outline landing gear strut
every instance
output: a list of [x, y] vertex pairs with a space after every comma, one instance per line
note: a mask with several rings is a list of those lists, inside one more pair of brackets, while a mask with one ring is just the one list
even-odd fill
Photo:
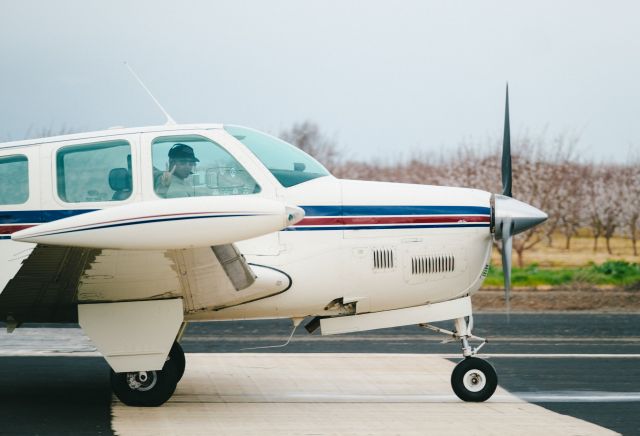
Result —
[[172, 347], [166, 362], [161, 370], [129, 372], [117, 373], [111, 370], [111, 383], [112, 389], [116, 396], [125, 404], [129, 406], [148, 407], [155, 407], [164, 404], [173, 394], [179, 381], [182, 377], [185, 367], [185, 360], [184, 353], [180, 345], [176, 341]]
[[[462, 347], [462, 352], [464, 359], [457, 364], [452, 373], [451, 378], [451, 385], [454, 392], [461, 400], [469, 402], [481, 402], [485, 401], [491, 397], [497, 388], [498, 380], [496, 372], [492, 365], [485, 360], [473, 356], [487, 343], [486, 339], [475, 336], [470, 333], [473, 325], [473, 317], [469, 315], [469, 324], [465, 318], [459, 318], [455, 319], [455, 331], [450, 331], [427, 324], [420, 324], [420, 326], [450, 336], [445, 342], [460, 340]], [[472, 347], [469, 342], [470, 338], [482, 341], [478, 347]]]

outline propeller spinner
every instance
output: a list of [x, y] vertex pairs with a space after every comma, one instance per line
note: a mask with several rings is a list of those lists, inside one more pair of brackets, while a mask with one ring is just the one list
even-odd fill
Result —
[[503, 194], [494, 194], [492, 198], [492, 211], [493, 223], [492, 227], [495, 239], [502, 241], [502, 261], [505, 284], [505, 297], [508, 315], [510, 312], [510, 299], [512, 256], [512, 239], [514, 235], [529, 229], [543, 222], [548, 218], [547, 214], [532, 206], [512, 198], [512, 174], [510, 138], [509, 105], [508, 85], [507, 83], [502, 158], [502, 182]]

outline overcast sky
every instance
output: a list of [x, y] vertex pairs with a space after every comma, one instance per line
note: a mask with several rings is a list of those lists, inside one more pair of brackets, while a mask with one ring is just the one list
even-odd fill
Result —
[[452, 150], [462, 141], [480, 142], [501, 137], [505, 81], [510, 83], [512, 135], [568, 132], [580, 135], [580, 153], [587, 159], [624, 161], [632, 147], [640, 148], [640, 2], [548, 1], [440, 1], [208, 1], [0, 1], [0, 139], [21, 139], [43, 129], [98, 130], [113, 126], [137, 126], [164, 123], [164, 118], [122, 64], [127, 59], [177, 122], [219, 122], [240, 124], [276, 133], [298, 121], [313, 120], [353, 158], [391, 159], [417, 152], [438, 154]]

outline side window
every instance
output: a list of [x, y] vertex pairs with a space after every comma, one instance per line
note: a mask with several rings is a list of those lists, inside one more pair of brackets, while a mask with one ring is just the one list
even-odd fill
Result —
[[28, 161], [26, 156], [21, 155], [0, 157], [0, 205], [22, 204], [28, 200], [29, 194], [28, 167]]
[[238, 195], [245, 195], [260, 192], [260, 187], [249, 173], [243, 168], [235, 158], [219, 145], [206, 138], [196, 135], [187, 136], [168, 136], [156, 138], [152, 143], [152, 156], [154, 189], [157, 195], [163, 198], [172, 198], [198, 196]]
[[59, 197], [64, 201], [69, 203], [126, 200], [131, 194], [132, 187], [131, 166], [131, 148], [129, 142], [122, 140], [112, 141], [64, 147], [58, 150], [56, 158], [57, 178], [57, 189]]

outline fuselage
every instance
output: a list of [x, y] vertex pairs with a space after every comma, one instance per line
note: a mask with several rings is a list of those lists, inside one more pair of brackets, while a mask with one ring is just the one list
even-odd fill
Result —
[[[126, 204], [153, 201], [182, 194], [157, 187], [163, 172], [171, 173], [173, 161], [165, 162], [170, 144], [190, 144], [199, 159], [193, 175], [174, 183], [187, 184], [186, 195], [262, 197], [301, 207], [305, 212], [304, 219], [277, 232], [235, 243], [250, 265], [275, 269], [290, 277], [290, 286], [282, 292], [253, 301], [185, 313], [185, 320], [245, 319], [374, 312], [444, 301], [471, 294], [481, 286], [488, 267], [492, 242], [490, 230], [491, 194], [480, 190], [459, 188], [337, 179], [326, 172], [312, 159], [292, 151], [290, 161], [283, 160], [286, 153], [269, 153], [269, 143], [247, 143], [247, 135], [242, 128], [228, 128], [218, 125], [183, 125], [113, 130], [0, 145], [0, 175], [12, 178], [1, 182], [13, 192], [0, 191], [0, 291], [12, 279], [36, 244], [11, 241], [11, 234], [22, 229], [63, 218]], [[140, 268], [144, 268], [144, 256], [136, 256]], [[148, 298], [129, 294], [129, 299]], [[96, 169], [83, 171], [83, 164]], [[191, 231], [185, 222], [184, 234]]]

